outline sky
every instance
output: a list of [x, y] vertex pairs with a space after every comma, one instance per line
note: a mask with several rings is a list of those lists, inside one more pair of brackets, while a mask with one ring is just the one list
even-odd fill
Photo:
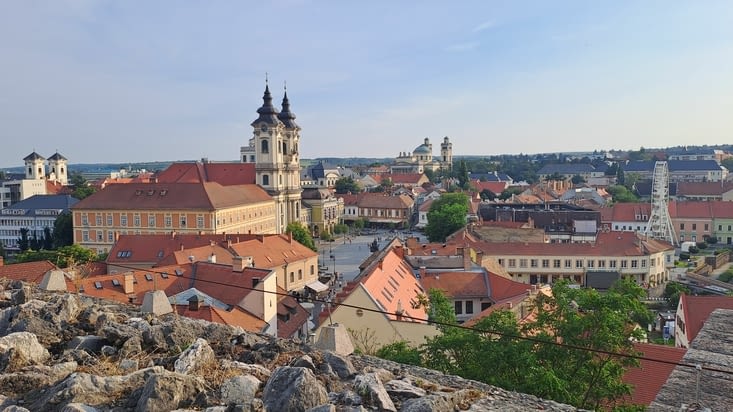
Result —
[[194, 159], [238, 160], [240, 147], [248, 143], [267, 77], [278, 108], [285, 87], [301, 130], [301, 157], [391, 157], [414, 150], [427, 136], [434, 143], [436, 156], [443, 136], [452, 139], [454, 155], [484, 155], [648, 148], [733, 143], [733, 1], [717, 1], [444, 1], [328, 1], [46, 0], [7, 0], [0, 2], [0, 167], [22, 166], [22, 159], [34, 150], [46, 158], [58, 151], [73, 163], [116, 163]]

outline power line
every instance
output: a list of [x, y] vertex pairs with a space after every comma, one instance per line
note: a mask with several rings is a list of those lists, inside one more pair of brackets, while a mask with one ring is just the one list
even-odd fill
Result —
[[[733, 375], [733, 371], [687, 363], [666, 360], [640, 355], [621, 353], [552, 341], [544, 340], [528, 336], [515, 335], [503, 332], [483, 329], [422, 318], [415, 317], [400, 313], [396, 313], [344, 303], [338, 303], [325, 299], [299, 297], [289, 293], [283, 293], [275, 291], [267, 291], [241, 285], [234, 285], [218, 281], [189, 277], [181, 275], [176, 278], [190, 280], [228, 287], [233, 287], [244, 290], [261, 292], [275, 295], [295, 298], [299, 302], [304, 301], [316, 302], [339, 307], [351, 308], [385, 315], [398, 316], [412, 320], [440, 326], [452, 327], [479, 333], [492, 334], [513, 339], [529, 341], [534, 343], [551, 345], [576, 350], [585, 351], [617, 357], [629, 358], [639, 360], [643, 360], [678, 366], [693, 368], [700, 368], [709, 371]], [[150, 272], [160, 274], [168, 272], [159, 271], [152, 269], [143, 269], [119, 264], [115, 264], [115, 266], [132, 270]]]

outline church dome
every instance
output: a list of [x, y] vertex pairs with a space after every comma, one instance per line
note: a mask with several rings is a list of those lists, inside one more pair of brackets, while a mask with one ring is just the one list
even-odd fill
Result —
[[424, 144], [422, 144], [413, 150], [413, 154], [415, 155], [420, 154], [430, 154], [431, 152], [429, 147]]

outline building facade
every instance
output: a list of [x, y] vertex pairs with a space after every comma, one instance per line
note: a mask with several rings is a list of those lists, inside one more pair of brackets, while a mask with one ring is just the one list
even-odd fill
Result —
[[21, 236], [21, 229], [28, 229], [28, 238], [43, 239], [45, 230], [50, 229], [49, 234], [53, 232], [55, 221], [59, 215], [69, 210], [79, 200], [68, 195], [36, 195], [0, 210], [0, 242], [5, 249], [10, 252], [19, 251], [19, 240]]
[[433, 148], [428, 137], [424, 139], [424, 143], [415, 148], [412, 152], [401, 152], [390, 167], [390, 172], [395, 174], [402, 173], [423, 173], [427, 170], [431, 171], [444, 170], [451, 170], [453, 161], [452, 143], [446, 135], [441, 144], [440, 157], [436, 158], [433, 155]]

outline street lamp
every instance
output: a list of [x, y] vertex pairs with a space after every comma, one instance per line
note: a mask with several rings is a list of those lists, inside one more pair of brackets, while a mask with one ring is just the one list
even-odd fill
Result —
[[[338, 277], [337, 276], [336, 271], [336, 264], [335, 262], [336, 258], [334, 254], [332, 254], [331, 253], [330, 258], [333, 262], [333, 272], [334, 278]], [[334, 279], [335, 282], [336, 279]]]

